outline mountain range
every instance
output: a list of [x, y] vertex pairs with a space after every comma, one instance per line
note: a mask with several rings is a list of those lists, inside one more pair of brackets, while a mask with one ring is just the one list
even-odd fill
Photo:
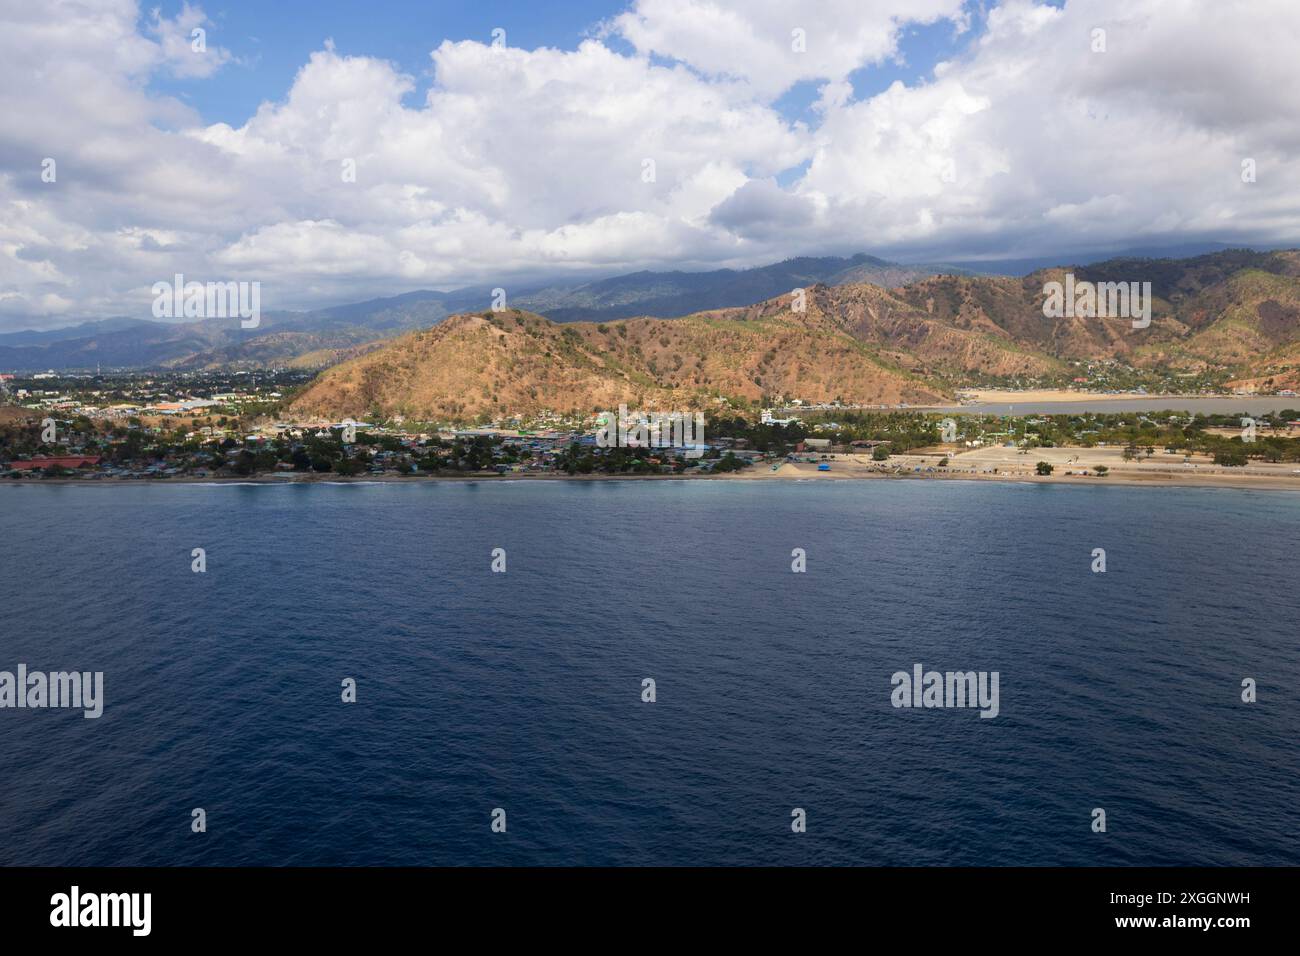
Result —
[[[773, 402], [796, 397], [810, 402], [917, 403], [950, 398], [954, 388], [979, 376], [1062, 378], [1076, 361], [1113, 360], [1137, 368], [1198, 371], [1229, 366], [1245, 381], [1280, 388], [1295, 385], [1300, 375], [1300, 252], [1235, 250], [1184, 260], [1117, 259], [1086, 266], [1041, 270], [1023, 278], [934, 274], [891, 289], [867, 283], [810, 286], [799, 305], [789, 292], [748, 306], [701, 311], [679, 318], [560, 323], [520, 309], [457, 315], [430, 329], [410, 333], [322, 373], [296, 400], [294, 410], [303, 414], [472, 419], [546, 411], [587, 412], [625, 404], [641, 408], [694, 409], [722, 398]], [[1080, 282], [1151, 282], [1151, 326], [1136, 330], [1130, 318], [1051, 318], [1043, 315], [1044, 284], [1064, 279], [1068, 271]]]
[[[244, 330], [230, 318], [175, 324], [112, 319], [54, 332], [21, 332], [0, 336], [0, 368], [20, 370], [95, 367], [193, 368], [283, 365], [327, 369], [299, 400], [304, 411], [361, 415], [374, 411], [420, 418], [472, 418], [519, 411], [582, 410], [625, 401], [685, 408], [722, 398], [916, 402], [948, 397], [961, 385], [1000, 379], [1063, 381], [1078, 373], [1075, 363], [1104, 361], [1188, 377], [1209, 372], [1264, 390], [1300, 387], [1300, 250], [1240, 250], [1177, 259], [1119, 258], [1083, 265], [1041, 269], [1022, 277], [981, 275], [935, 266], [903, 266], [867, 256], [793, 259], [757, 270], [641, 273], [567, 286], [552, 283], [513, 295], [504, 311], [491, 311], [492, 289], [418, 292], [302, 313], [266, 312], [258, 329]], [[1051, 318], [1043, 315], [1044, 287], [1071, 274], [1077, 282], [1151, 282], [1151, 326], [1136, 331], [1128, 318]], [[793, 289], [805, 289], [803, 311], [796, 308]]]
[[[29, 371], [50, 369], [133, 368], [201, 369], [206, 367], [285, 365], [321, 367], [364, 352], [381, 340], [409, 330], [431, 326], [451, 315], [488, 308], [494, 299], [492, 287], [474, 287], [449, 292], [419, 291], [305, 312], [266, 312], [257, 329], [245, 330], [232, 318], [177, 323], [115, 318], [44, 332], [24, 331], [0, 335], [0, 370]], [[893, 288], [939, 272], [963, 273], [957, 267], [901, 265], [867, 255], [847, 257], [796, 258], [754, 269], [699, 272], [640, 272], [581, 283], [551, 283], [508, 292], [508, 304], [560, 321], [617, 319], [635, 316], [672, 317], [706, 309], [753, 304], [802, 286], [867, 282]]]

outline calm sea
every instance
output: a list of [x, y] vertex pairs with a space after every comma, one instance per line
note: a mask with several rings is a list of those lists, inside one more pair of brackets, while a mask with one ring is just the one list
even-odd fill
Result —
[[[257, 486], [24, 484], [0, 487], [0, 669], [104, 671], [106, 706], [98, 721], [69, 710], [0, 709], [0, 864], [1300, 864], [1300, 494], [879, 480], [858, 482], [503, 482]], [[1000, 715], [983, 720], [975, 709], [894, 709], [890, 675], [919, 663], [927, 669], [999, 672]], [[208, 832], [191, 833], [192, 809], [206, 810]], [[806, 549], [807, 573], [791, 572], [793, 548]], [[806, 811], [807, 833], [791, 832], [792, 808]], [[1241, 702], [1245, 677], [1257, 681], [1258, 703]], [[206, 549], [207, 573], [192, 572], [192, 549]], [[490, 571], [494, 548], [506, 549], [506, 574]], [[356, 679], [358, 702], [341, 701], [343, 679]], [[1091, 572], [1094, 548], [1106, 549], [1107, 573]], [[493, 808], [506, 810], [506, 833], [491, 832]], [[1093, 808], [1106, 810], [1107, 832], [1092, 832]], [[656, 702], [642, 702], [642, 679], [656, 681]]]

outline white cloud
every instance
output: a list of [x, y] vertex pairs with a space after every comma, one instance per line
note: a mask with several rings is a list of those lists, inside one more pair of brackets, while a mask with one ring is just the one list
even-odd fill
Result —
[[[45, 5], [5, 5], [0, 21], [0, 314], [76, 319], [112, 314], [147, 315], [150, 284], [179, 272], [198, 279], [261, 279], [265, 308], [298, 307], [429, 286], [507, 285], [555, 273], [749, 265], [803, 253], [871, 251], [947, 259], [964, 254], [1026, 255], [1150, 240], [1288, 241], [1300, 234], [1300, 125], [1300, 8], [1288, 0], [1093, 0], [1057, 7], [1007, 0], [970, 26], [970, 47], [923, 82], [855, 100], [850, 75], [896, 57], [901, 29], [946, 19], [962, 30], [967, 18], [957, 0], [837, 0], [816, 4], [753, 0], [642, 0], [574, 50], [501, 48], [448, 39], [430, 51], [434, 81], [420, 100], [415, 79], [379, 57], [340, 55], [331, 44], [311, 55], [288, 89], [267, 89], [264, 105], [239, 125], [206, 124], [189, 107], [150, 88], [159, 74], [220, 83], [223, 68], [241, 68], [197, 5], [167, 20], [126, 0], [57, 0]], [[817, 84], [812, 126], [783, 117], [774, 104], [783, 91], [806, 80]], [[197, 57], [188, 39], [196, 26], [208, 29], [206, 57]], [[1254, 158], [1259, 181], [1242, 183], [1239, 164]], [[43, 157], [57, 160], [57, 181], [41, 181]], [[790, 31], [805, 30], [807, 53], [790, 50]], [[1092, 30], [1106, 29], [1106, 53], [1092, 53]]]
[[158, 64], [173, 75], [181, 77], [209, 77], [232, 59], [231, 54], [223, 48], [207, 44], [207, 31], [212, 25], [201, 9], [186, 2], [175, 18], [169, 19], [162, 16], [158, 8], [151, 10], [147, 32], [155, 38]]
[[[1300, 178], [1295, 125], [1284, 120], [1300, 108], [1300, 64], [1284, 50], [1296, 48], [1300, 8], [1283, 0], [1236, 4], [1117, 0], [1070, 4], [1062, 10], [1011, 0], [990, 12], [987, 29], [968, 57], [939, 67], [933, 82], [912, 89], [897, 85], [870, 100], [830, 107], [818, 134], [822, 145], [797, 191], [820, 197], [828, 211], [817, 233], [846, 235], [865, 214], [887, 245], [957, 251], [982, 247], [1005, 255], [1042, 253], [1154, 237], [1293, 242], [1300, 233], [1300, 196], [1289, 186]], [[1255, 156], [1263, 172], [1253, 185], [1240, 181], [1241, 160]], [[1092, 52], [1092, 30], [1106, 30], [1106, 52]]]
[[863, 65], [880, 62], [896, 54], [900, 31], [906, 22], [928, 24], [944, 18], [964, 26], [962, 0], [820, 0], [816, 3], [793, 3], [786, 0], [640, 0], [633, 9], [615, 18], [610, 26], [642, 53], [659, 55], [687, 63], [705, 75], [738, 79], [753, 87], [756, 95], [771, 98], [804, 79], [842, 81]]

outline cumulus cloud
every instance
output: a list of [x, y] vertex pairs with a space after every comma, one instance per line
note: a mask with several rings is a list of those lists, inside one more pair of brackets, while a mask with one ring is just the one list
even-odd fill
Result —
[[[797, 254], [868, 251], [905, 257], [1016, 256], [1155, 240], [1293, 241], [1300, 225], [1296, 114], [1300, 92], [1300, 8], [1286, 0], [1089, 0], [1059, 8], [1025, 0], [1005, 0], [973, 20], [957, 0], [832, 0], [817, 4], [754, 0], [639, 0], [573, 49], [522, 49], [447, 38], [430, 46], [432, 85], [416, 100], [417, 80], [378, 56], [344, 56], [327, 43], [304, 63], [288, 89], [265, 90], [265, 103], [238, 124], [212, 123], [150, 85], [160, 74], [213, 84], [239, 65], [200, 6], [187, 5], [171, 20], [126, 0], [55, 0], [43, 5], [5, 5], [0, 20], [0, 325], [55, 323], [114, 314], [147, 315], [152, 283], [180, 271], [193, 278], [261, 280], [266, 308], [301, 307], [406, 290], [640, 269], [753, 265]], [[929, 22], [965, 34], [965, 48], [923, 82], [857, 98], [851, 77], [897, 56], [902, 31]], [[778, 100], [793, 84], [817, 86], [811, 122], [782, 115]], [[206, 54], [192, 50], [192, 30], [207, 29]], [[1257, 182], [1242, 182], [1241, 163], [1256, 163]], [[42, 178], [43, 159], [56, 161], [57, 178]], [[806, 53], [791, 45], [801, 30]]]
[[751, 86], [756, 95], [771, 98], [803, 80], [842, 81], [863, 65], [880, 62], [896, 54], [904, 23], [928, 24], [945, 18], [962, 27], [966, 22], [961, 0], [820, 0], [816, 3], [793, 3], [786, 0], [640, 0], [633, 9], [615, 18], [611, 27], [643, 54], [656, 54], [684, 62], [707, 76], [736, 78]]
[[[818, 133], [822, 143], [796, 191], [820, 199], [827, 210], [822, 230], [842, 233], [867, 214], [887, 244], [956, 253], [981, 247], [1007, 255], [1085, 248], [1153, 237], [1252, 242], [1294, 242], [1300, 225], [1300, 199], [1290, 185], [1300, 177], [1294, 126], [1281, 117], [1296, 113], [1300, 67], [1283, 51], [1296, 48], [1300, 9], [1282, 0], [1222, 4], [1136, 0], [1098, 0], [1055, 9], [1023, 0], [1011, 0], [990, 11], [986, 28], [968, 56], [939, 66], [932, 82], [910, 88], [897, 84], [874, 98], [830, 108]], [[1242, 182], [1242, 162], [1250, 157], [1261, 171], [1255, 183]]]
[[155, 52], [157, 65], [178, 77], [207, 77], [213, 74], [232, 59], [230, 52], [218, 46], [209, 48], [207, 44], [207, 30], [212, 25], [201, 9], [186, 2], [175, 18], [164, 18], [158, 8], [151, 10], [147, 33], [156, 40]]
[[792, 228], [806, 227], [815, 221], [815, 208], [806, 198], [786, 192], [769, 179], [755, 179], [748, 181], [712, 210], [711, 221], [739, 236], [750, 238], [765, 238]]

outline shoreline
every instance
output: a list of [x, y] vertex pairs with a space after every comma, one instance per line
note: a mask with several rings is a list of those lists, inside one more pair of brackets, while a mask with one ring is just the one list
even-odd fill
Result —
[[963, 481], [1082, 486], [1095, 486], [1223, 488], [1241, 490], [1300, 492], [1300, 475], [1294, 478], [1266, 475], [1183, 475], [1149, 472], [1140, 476], [1111, 474], [1104, 477], [1073, 475], [938, 473], [921, 473], [869, 471], [855, 474], [818, 472], [814, 470], [779, 473], [768, 471], [734, 472], [721, 475], [626, 475], [510, 474], [339, 476], [276, 478], [261, 476], [237, 476], [127, 479], [47, 478], [0, 482], [13, 487], [34, 484], [81, 485], [249, 485], [378, 484], [434, 482], [531, 481], [825, 481], [832, 482], [888, 480]]

